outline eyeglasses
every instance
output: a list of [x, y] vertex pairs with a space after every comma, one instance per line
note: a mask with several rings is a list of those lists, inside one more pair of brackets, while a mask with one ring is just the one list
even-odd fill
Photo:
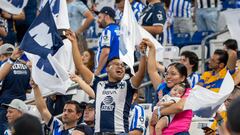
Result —
[[125, 68], [125, 67], [124, 63], [114, 62], [113, 61], [110, 65], [120, 66], [124, 68]]

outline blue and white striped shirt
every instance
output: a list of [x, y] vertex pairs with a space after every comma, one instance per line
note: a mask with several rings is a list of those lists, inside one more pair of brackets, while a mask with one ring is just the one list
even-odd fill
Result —
[[129, 118], [129, 123], [130, 123], [129, 127], [129, 131], [138, 130], [142, 131], [143, 133], [145, 129], [145, 121], [146, 119], [143, 107], [136, 104], [133, 104], [131, 107]]
[[95, 114], [95, 133], [104, 132], [113, 132], [117, 134], [118, 133], [128, 133], [129, 129], [129, 114], [132, 100], [134, 92], [136, 89], [132, 84], [130, 79], [125, 80], [121, 80], [120, 82], [113, 83], [108, 81], [104, 81], [104, 80], [96, 76], [94, 76], [91, 85], [94, 91], [96, 96], [95, 103], [96, 109], [97, 107]]
[[192, 88], [199, 82], [200, 78], [200, 74], [199, 74], [195, 72], [192, 73], [192, 74], [187, 77], [187, 79], [189, 83], [191, 88]]
[[62, 122], [58, 119], [54, 117], [52, 117], [47, 125], [51, 130], [52, 131], [52, 135], [71, 135], [71, 134], [74, 129], [75, 128], [72, 128], [65, 130]]
[[176, 17], [183, 17], [190, 18], [191, 16], [191, 0], [172, 0], [170, 6], [170, 10], [173, 12], [173, 16]]
[[[115, 24], [109, 24], [103, 31], [99, 39], [99, 43], [97, 55], [96, 64], [96, 68], [98, 67], [100, 58], [102, 51], [103, 48], [110, 48], [110, 51], [108, 56], [108, 60], [115, 58], [119, 58], [119, 38], [120, 34], [119, 32], [120, 28], [119, 25]], [[106, 65], [105, 65], [101, 72], [101, 74], [106, 73]]]

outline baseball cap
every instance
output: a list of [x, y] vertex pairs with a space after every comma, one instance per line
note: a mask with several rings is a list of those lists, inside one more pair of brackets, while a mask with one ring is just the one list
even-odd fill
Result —
[[6, 43], [0, 46], [0, 55], [5, 54], [11, 54], [13, 52], [14, 48], [14, 46], [12, 44]]
[[102, 8], [99, 13], [103, 13], [108, 15], [112, 18], [114, 19], [115, 17], [115, 11], [110, 7], [105, 6], [105, 7]]
[[13, 99], [15, 100], [12, 100], [10, 104], [4, 104], [4, 103], [0, 105], [5, 108], [6, 108], [10, 107], [18, 110], [22, 112], [27, 112], [28, 108], [27, 106], [22, 100], [18, 99]]
[[85, 105], [92, 108], [95, 108], [95, 101], [96, 100], [93, 99], [89, 100], [89, 102]]

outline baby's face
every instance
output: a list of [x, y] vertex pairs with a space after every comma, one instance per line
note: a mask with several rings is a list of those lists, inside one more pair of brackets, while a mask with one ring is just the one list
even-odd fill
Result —
[[170, 92], [170, 96], [175, 97], [182, 97], [184, 93], [185, 89], [179, 85], [175, 85], [171, 90]]

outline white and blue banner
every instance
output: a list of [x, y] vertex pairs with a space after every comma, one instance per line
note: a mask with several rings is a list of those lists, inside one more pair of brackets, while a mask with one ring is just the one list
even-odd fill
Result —
[[[46, 89], [53, 90], [62, 94], [65, 94], [67, 89], [71, 84], [68, 74], [68, 70], [64, 68], [61, 64], [55, 57], [56, 53], [61, 54], [61, 51], [64, 44], [59, 34], [58, 33], [57, 28], [52, 15], [51, 16], [51, 11], [49, 3], [47, 3], [41, 11], [39, 15], [33, 22], [28, 30], [25, 34], [23, 39], [20, 45], [20, 49], [25, 51], [27, 56], [32, 62], [32, 76], [34, 81], [38, 84], [40, 88], [44, 88]], [[69, 61], [66, 58], [65, 61]]]
[[119, 51], [120, 59], [124, 62], [130, 67], [132, 75], [133, 74], [134, 74], [133, 66], [134, 64], [134, 51], [136, 47], [134, 46], [139, 45], [143, 38], [148, 38], [154, 44], [157, 51], [156, 50], [157, 61], [160, 61], [162, 58], [162, 54], [163, 48], [161, 44], [148, 32], [141, 26], [138, 24], [132, 9], [130, 4], [129, 1], [130, 0], [125, 0], [125, 2], [123, 16], [120, 22], [120, 40]]
[[190, 94], [186, 100], [184, 107], [184, 110], [188, 110], [191, 109], [194, 113], [196, 115], [200, 117], [207, 118], [213, 117], [214, 114], [224, 102], [228, 97], [230, 95], [234, 88], [234, 82], [232, 77], [228, 71], [222, 83], [220, 88], [219, 93], [217, 93], [205, 88], [198, 85], [195, 86], [192, 90]]
[[1, 9], [8, 12], [12, 14], [20, 14], [23, 10], [23, 9], [27, 4], [28, 0], [0, 0], [0, 9]]

